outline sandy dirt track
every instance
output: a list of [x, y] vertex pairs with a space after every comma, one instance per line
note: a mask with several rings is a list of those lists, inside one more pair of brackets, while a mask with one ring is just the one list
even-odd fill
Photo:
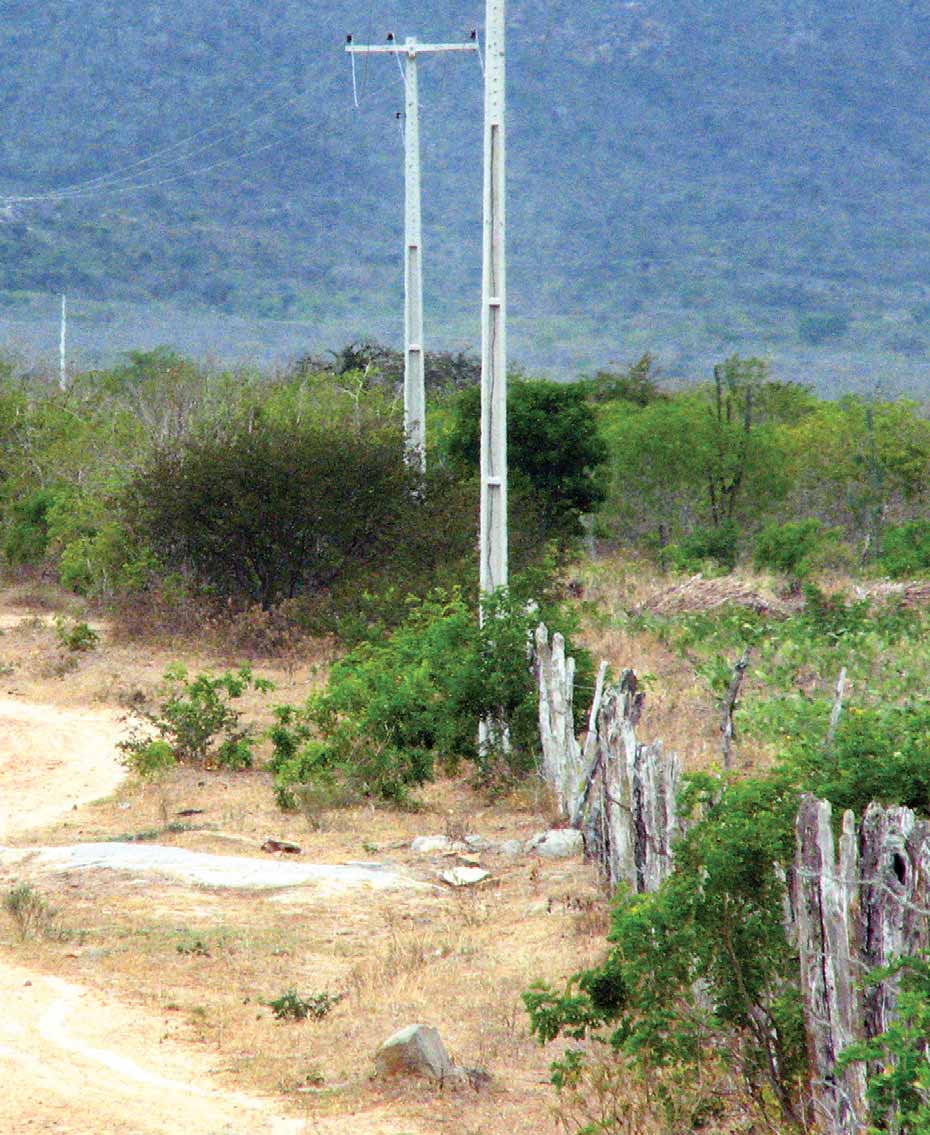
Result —
[[[277, 1117], [269, 1103], [215, 1087], [207, 1056], [165, 1038], [165, 1021], [72, 984], [0, 961], [0, 1084], [0, 1132], [69, 1135], [289, 1135], [304, 1130], [303, 1121]], [[115, 713], [93, 710], [72, 710], [0, 698], [0, 843], [54, 821], [76, 805], [111, 793], [124, 776], [115, 745], [124, 728]]]
[[0, 1017], [0, 1075], [5, 1089], [0, 1095], [0, 1132], [44, 1132], [52, 1135], [235, 1135], [293, 1135], [304, 1130], [303, 1121], [276, 1117], [265, 1102], [213, 1087], [208, 1057], [164, 1039], [165, 1023], [56, 978], [37, 975], [19, 966], [0, 964], [0, 995], [5, 1011]]
[[125, 776], [115, 744], [126, 729], [117, 714], [111, 711], [64, 709], [49, 705], [31, 704], [11, 698], [0, 698], [0, 844], [27, 831], [50, 824], [75, 806], [109, 795]]

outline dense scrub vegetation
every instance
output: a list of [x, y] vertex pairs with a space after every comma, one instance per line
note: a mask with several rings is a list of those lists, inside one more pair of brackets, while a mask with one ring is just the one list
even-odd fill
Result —
[[[338, 628], [345, 635], [402, 618], [406, 596], [439, 587], [473, 589], [477, 415], [474, 362], [466, 356], [432, 356], [428, 473], [422, 481], [403, 461], [395, 356], [381, 347], [360, 343], [346, 348], [334, 362], [304, 359], [287, 373], [206, 370], [166, 350], [132, 354], [116, 369], [78, 374], [66, 393], [40, 376], [20, 375], [6, 362], [0, 375], [0, 547], [8, 566], [45, 565], [68, 587], [106, 603], [156, 593], [179, 610], [181, 596], [302, 613], [306, 626]], [[796, 585], [823, 568], [867, 570], [900, 578], [930, 570], [930, 538], [924, 512], [930, 480], [930, 423], [919, 403], [847, 397], [835, 402], [818, 400], [805, 386], [773, 381], [760, 360], [731, 357], [715, 367], [711, 382], [677, 391], [664, 390], [648, 355], [627, 371], [604, 371], [570, 385], [516, 379], [511, 387], [512, 556], [518, 570], [540, 560], [548, 544], [568, 551], [587, 523], [603, 540], [632, 544], [678, 570], [725, 572], [741, 560], [783, 574]]]

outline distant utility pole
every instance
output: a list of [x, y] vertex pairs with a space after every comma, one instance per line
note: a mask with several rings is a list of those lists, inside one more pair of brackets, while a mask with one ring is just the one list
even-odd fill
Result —
[[421, 175], [419, 135], [418, 56], [427, 53], [474, 52], [478, 50], [477, 42], [457, 44], [419, 44], [414, 37], [407, 37], [401, 47], [391, 32], [385, 45], [356, 45], [348, 35], [345, 51], [353, 55], [391, 54], [404, 59], [403, 74], [405, 90], [404, 142], [405, 154], [405, 284], [404, 413], [405, 443], [409, 460], [425, 470], [425, 355], [424, 351], [421, 222]]
[[505, 0], [486, 0], [485, 55], [483, 250], [482, 303], [480, 566], [480, 586], [482, 594], [491, 594], [508, 584], [506, 300], [505, 220]]
[[66, 356], [67, 334], [67, 302], [66, 295], [62, 295], [61, 300], [60, 343], [60, 361], [59, 384], [61, 392], [67, 390], [67, 371]]

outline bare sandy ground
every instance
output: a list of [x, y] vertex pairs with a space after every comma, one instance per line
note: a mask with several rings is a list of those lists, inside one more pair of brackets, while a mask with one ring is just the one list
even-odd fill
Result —
[[[0, 1083], [0, 1132], [38, 1132], [71, 1135], [289, 1135], [305, 1129], [302, 1121], [275, 1116], [269, 1103], [215, 1087], [208, 1058], [165, 1037], [165, 1022], [69, 983], [0, 961]], [[78, 804], [109, 794], [124, 777], [115, 746], [122, 729], [117, 715], [103, 711], [72, 710], [0, 699], [0, 840], [10, 839], [52, 822]]]
[[109, 795], [123, 779], [125, 771], [120, 764], [116, 743], [125, 730], [117, 714], [109, 711], [64, 709], [49, 705], [31, 704], [17, 699], [0, 698], [0, 844], [30, 830], [48, 825], [76, 806]]
[[0, 1130], [7, 1132], [39, 1132], [60, 1135], [267, 1135], [295, 1135], [305, 1129], [303, 1121], [275, 1116], [267, 1102], [212, 1086], [209, 1058], [165, 1039], [166, 1022], [107, 1000], [58, 978], [37, 975], [21, 967], [0, 963], [0, 994], [5, 1011], [0, 1016], [0, 1076], [5, 1087], [0, 1096]]

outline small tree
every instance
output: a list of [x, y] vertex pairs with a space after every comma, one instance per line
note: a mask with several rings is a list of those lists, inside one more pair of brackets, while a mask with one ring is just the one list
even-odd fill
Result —
[[[541, 507], [547, 530], [576, 533], [580, 516], [594, 510], [606, 497], [602, 471], [608, 452], [597, 425], [596, 417], [587, 402], [585, 384], [563, 384], [546, 381], [516, 381], [509, 386], [507, 432], [508, 462], [512, 477], [528, 486]], [[459, 396], [455, 406], [455, 418], [446, 443], [449, 457], [457, 467], [470, 473], [477, 468], [480, 456], [480, 389], [470, 387]]]

